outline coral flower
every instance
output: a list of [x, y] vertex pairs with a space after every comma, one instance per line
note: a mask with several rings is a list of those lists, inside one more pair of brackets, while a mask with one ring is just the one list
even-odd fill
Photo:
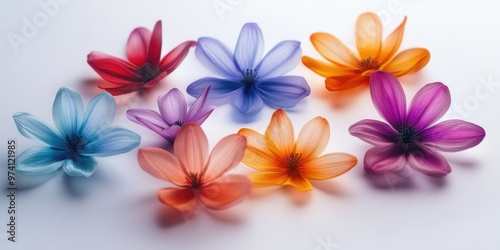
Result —
[[129, 37], [126, 49], [126, 53], [128, 62], [119, 58], [99, 52], [93, 51], [88, 56], [87, 62], [106, 82], [102, 82], [98, 84], [99, 88], [104, 89], [113, 95], [120, 95], [136, 91], [142, 89], [149, 89], [155, 87], [158, 82], [175, 70], [188, 54], [190, 47], [197, 45], [195, 41], [187, 41], [180, 44], [161, 59], [162, 39], [162, 23], [158, 20], [152, 32], [145, 28], [141, 27], [134, 29]]
[[262, 32], [256, 23], [248, 23], [243, 26], [233, 56], [228, 48], [216, 39], [205, 37], [199, 38], [195, 53], [200, 62], [212, 71], [224, 78], [206, 77], [198, 80], [188, 85], [187, 92], [197, 98], [207, 86], [212, 86], [208, 99], [217, 101], [217, 103], [230, 102], [232, 106], [242, 113], [248, 115], [252, 115], [260, 112], [265, 104], [275, 108], [292, 108], [301, 100], [310, 94], [310, 89], [304, 78], [299, 76], [282, 76], [287, 72], [293, 69], [300, 61], [301, 52], [300, 42], [289, 40], [280, 42], [262, 58], [264, 45]]
[[397, 79], [389, 73], [381, 71], [375, 71], [370, 78], [370, 90], [373, 103], [378, 112], [388, 123], [368, 119], [360, 121], [349, 128], [351, 134], [375, 146], [366, 152], [364, 159], [364, 168], [367, 173], [380, 174], [401, 170], [407, 164], [414, 169], [430, 176], [443, 176], [451, 172], [450, 166], [446, 160], [438, 151], [453, 152], [464, 150], [477, 145], [482, 141], [485, 135], [484, 129], [474, 124], [460, 120], [450, 120], [431, 125], [446, 113], [450, 106], [451, 100], [450, 93], [447, 86], [439, 82], [427, 84], [417, 92], [407, 111], [405, 95], [403, 89]]
[[175, 184], [178, 188], [162, 188], [158, 193], [159, 200], [175, 209], [182, 211], [192, 211], [200, 204], [210, 209], [223, 209], [233, 205], [242, 200], [250, 191], [251, 183], [246, 176], [235, 174], [224, 174], [236, 166], [241, 160], [245, 152], [246, 140], [243, 136], [233, 134], [224, 138], [215, 146], [210, 155], [208, 155], [208, 143], [206, 135], [197, 123], [189, 123], [182, 127], [174, 143], [174, 154], [159, 148], [144, 148], [139, 150], [138, 161], [142, 169], [155, 177]]
[[70, 176], [83, 176], [88, 177], [92, 175], [96, 169], [96, 162], [93, 157], [97, 156], [101, 157], [114, 155], [130, 151], [140, 144], [140, 136], [133, 132], [119, 127], [109, 127], [115, 117], [116, 106], [114, 98], [109, 93], [103, 93], [91, 99], [85, 112], [81, 97], [78, 92], [68, 88], [61, 88], [57, 94], [52, 108], [53, 119], [58, 131], [52, 129], [49, 125], [30, 114], [22, 112], [16, 113], [13, 117], [19, 132], [25, 137], [39, 140], [49, 145], [45, 146], [35, 146], [28, 149], [18, 156], [18, 164], [16, 169], [20, 173], [28, 175], [38, 175], [51, 173], [61, 168]]
[[157, 100], [160, 113], [147, 109], [129, 109], [126, 113], [128, 119], [134, 122], [150, 129], [169, 141], [173, 142], [180, 129], [184, 124], [193, 122], [201, 125], [208, 117], [214, 109], [214, 106], [207, 105], [206, 100], [210, 87], [208, 87], [203, 93], [192, 105], [188, 112], [186, 101], [184, 95], [176, 88], [172, 89], [166, 94], [159, 96]]
[[312, 186], [309, 180], [322, 180], [332, 178], [340, 175], [348, 171], [357, 164], [357, 160], [354, 156], [344, 153], [331, 153], [320, 156], [326, 147], [330, 137], [330, 128], [327, 120], [321, 117], [317, 117], [308, 122], [301, 130], [295, 142], [294, 128], [289, 118], [283, 110], [279, 109], [272, 116], [270, 124], [263, 135], [253, 130], [244, 128], [237, 133], [247, 138], [247, 148], [243, 159], [243, 163], [260, 171], [249, 176], [252, 182], [259, 185], [290, 185], [295, 187], [302, 191], [312, 190]]
[[396, 54], [400, 46], [403, 36], [406, 19], [382, 42], [382, 26], [380, 18], [375, 13], [365, 13], [359, 16], [356, 25], [356, 46], [359, 54], [355, 54], [338, 39], [327, 33], [315, 33], [311, 35], [310, 39], [313, 45], [316, 49], [328, 62], [321, 61], [305, 56], [302, 58], [302, 62], [309, 68], [318, 74], [326, 78], [325, 83], [328, 90], [333, 91], [349, 89], [369, 82], [369, 78], [372, 72], [376, 70], [383, 70], [389, 72], [398, 77], [407, 74], [419, 71], [427, 64], [430, 58], [430, 54], [428, 50], [423, 48], [413, 48], [402, 51]]

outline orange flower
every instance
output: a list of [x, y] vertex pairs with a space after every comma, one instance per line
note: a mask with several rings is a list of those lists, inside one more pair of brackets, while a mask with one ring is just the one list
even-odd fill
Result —
[[357, 160], [354, 156], [344, 153], [331, 153], [320, 156], [326, 147], [330, 137], [330, 128], [327, 120], [321, 117], [317, 117], [308, 122], [301, 130], [295, 142], [294, 130], [293, 126], [289, 118], [283, 110], [279, 109], [272, 116], [270, 124], [263, 135], [253, 130], [244, 128], [237, 133], [247, 138], [247, 147], [242, 162], [251, 167], [260, 171], [249, 176], [250, 180], [255, 184], [262, 185], [291, 185], [302, 191], [312, 190], [312, 186], [309, 180], [322, 180], [332, 178], [340, 175], [348, 171], [357, 164]]
[[139, 150], [138, 161], [142, 169], [153, 176], [170, 182], [179, 187], [162, 188], [158, 193], [159, 200], [177, 210], [191, 212], [200, 205], [210, 209], [223, 209], [236, 204], [244, 198], [250, 191], [251, 183], [246, 176], [237, 174], [224, 174], [236, 166], [244, 155], [246, 142], [245, 138], [239, 135], [233, 134], [225, 137], [215, 146], [210, 155], [208, 153], [208, 141], [206, 135], [197, 123], [188, 123], [181, 128], [174, 143], [174, 154], [159, 148], [143, 148]]
[[397, 77], [418, 71], [424, 67], [428, 62], [430, 58], [430, 54], [428, 50], [423, 48], [413, 48], [402, 51], [396, 54], [400, 46], [403, 36], [406, 19], [382, 42], [382, 26], [380, 18], [376, 14], [367, 12], [359, 16], [356, 25], [356, 45], [359, 55], [357, 55], [353, 52], [336, 37], [327, 33], [315, 33], [311, 35], [310, 39], [313, 45], [316, 49], [329, 63], [321, 61], [305, 56], [302, 57], [302, 62], [309, 68], [320, 75], [326, 77], [325, 83], [328, 90], [333, 91], [349, 89], [369, 82], [369, 77], [374, 70], [381, 70], [389, 72]]

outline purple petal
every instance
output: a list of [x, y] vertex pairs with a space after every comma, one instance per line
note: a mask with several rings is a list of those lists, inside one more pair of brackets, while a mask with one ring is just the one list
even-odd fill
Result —
[[406, 164], [406, 158], [404, 154], [399, 154], [397, 149], [392, 145], [388, 146], [377, 146], [372, 148], [366, 152], [364, 159], [364, 169], [367, 173], [374, 174], [381, 174], [398, 171], [402, 169]]
[[374, 71], [370, 77], [370, 90], [372, 101], [375, 107], [379, 113], [392, 127], [397, 128], [405, 124], [406, 112], [406, 98], [402, 87], [398, 80], [391, 74], [383, 71]]
[[194, 97], [200, 97], [206, 89], [206, 88], [210, 86], [210, 91], [207, 96], [208, 100], [214, 101], [219, 104], [220, 103], [226, 103], [230, 100], [228, 98], [232, 95], [234, 91], [243, 87], [244, 86], [243, 82], [210, 77], [205, 77], [194, 82], [190, 84], [187, 88], [187, 93]]
[[126, 115], [129, 120], [152, 130], [157, 133], [161, 135], [162, 131], [170, 126], [168, 126], [168, 125], [158, 113], [152, 110], [144, 109], [129, 109], [131, 110], [127, 110]]
[[262, 60], [256, 67], [258, 74], [261, 79], [276, 77], [281, 76], [296, 67], [300, 61], [302, 53], [300, 46], [300, 42], [296, 41], [284, 41], [277, 44]]
[[254, 69], [256, 59], [260, 59], [262, 57], [264, 44], [262, 33], [260, 29], [257, 24], [253, 23], [246, 23], [243, 27], [240, 33], [234, 54], [234, 60], [237, 64], [240, 70], [241, 71], [247, 69]]
[[247, 115], [253, 115], [261, 111], [263, 107], [264, 103], [263, 101], [256, 92], [255, 89], [252, 88], [248, 90], [242, 89], [238, 90], [238, 92], [234, 94], [233, 98], [231, 100], [231, 105], [235, 108], [240, 112]]
[[450, 93], [448, 87], [441, 83], [438, 82], [432, 83], [426, 85], [416, 93], [410, 105], [407, 120], [408, 125], [411, 125], [419, 131], [426, 128], [444, 115], [450, 107], [451, 101]]
[[350, 134], [357, 137], [362, 140], [370, 144], [377, 146], [388, 146], [388, 144], [393, 144], [395, 139], [397, 136], [397, 132], [391, 127], [385, 123], [378, 121], [369, 119], [365, 119], [354, 124], [350, 126], [349, 131]]
[[423, 173], [430, 176], [441, 177], [451, 172], [451, 168], [449, 164], [443, 156], [436, 151], [424, 146], [423, 145], [420, 149], [408, 155], [408, 162], [410, 166], [414, 169]]
[[210, 105], [207, 105], [207, 96], [210, 90], [210, 86], [208, 86], [202, 94], [191, 106], [186, 116], [185, 123], [192, 122], [199, 123], [197, 124], [202, 124], [210, 114], [211, 114], [215, 107]]
[[159, 96], [157, 101], [160, 113], [164, 120], [170, 125], [177, 121], [184, 122], [187, 110], [187, 106], [185, 98], [183, 94], [176, 87], [167, 93]]
[[424, 144], [438, 150], [448, 152], [454, 152], [464, 150], [476, 146], [482, 141], [485, 136], [485, 130], [481, 127], [472, 123], [460, 120], [449, 120], [437, 124], [427, 129], [420, 134]]
[[212, 71], [222, 76], [233, 79], [240, 79], [240, 73], [237, 69], [234, 63], [231, 53], [228, 48], [219, 41], [215, 39], [207, 37], [199, 38], [195, 51], [196, 56], [201, 63]]
[[306, 81], [303, 77], [295, 76], [283, 76], [281, 77], [271, 78], [261, 82], [258, 82], [255, 86], [256, 91], [266, 104], [272, 107], [277, 108], [290, 108], [296, 106], [297, 103], [310, 94], [310, 88]]
[[171, 142], [175, 142], [174, 141], [181, 128], [180, 126], [174, 125], [161, 131], [160, 135], [167, 140]]

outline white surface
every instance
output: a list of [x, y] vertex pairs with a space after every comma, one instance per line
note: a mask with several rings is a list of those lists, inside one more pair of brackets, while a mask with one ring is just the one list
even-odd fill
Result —
[[[402, 49], [418, 46], [430, 49], [431, 61], [420, 73], [400, 78], [409, 98], [427, 82], [442, 81], [451, 89], [453, 106], [469, 105], [465, 119], [483, 126], [488, 134], [479, 146], [466, 151], [446, 155], [454, 171], [444, 179], [436, 180], [411, 171], [407, 177], [376, 178], [365, 176], [360, 163], [351, 171], [340, 177], [324, 182], [318, 182], [312, 192], [300, 193], [290, 189], [258, 189], [246, 201], [226, 211], [214, 213], [199, 212], [191, 218], [167, 216], [165, 207], [156, 200], [156, 192], [167, 184], [148, 175], [139, 168], [135, 158], [137, 150], [118, 156], [98, 159], [98, 171], [89, 179], [58, 176], [17, 181], [22, 188], [17, 194], [18, 216], [17, 243], [6, 241], [7, 203], [4, 192], [0, 201], [0, 249], [328, 249], [351, 250], [384, 249], [500, 249], [498, 234], [500, 230], [500, 169], [498, 165], [500, 93], [498, 85], [485, 97], [480, 78], [499, 82], [500, 6], [492, 1], [433, 1], [429, 0], [335, 1], [328, 0], [298, 1], [233, 0], [183, 1], [87, 1], [73, 0], [60, 7], [27, 43], [20, 45], [17, 53], [8, 40], [9, 33], [22, 34], [23, 18], [31, 19], [43, 10], [37, 1], [3, 0], [0, 4], [0, 57], [1, 107], [0, 140], [2, 174], [5, 171], [7, 138], [16, 138], [19, 153], [36, 143], [19, 135], [11, 116], [18, 111], [29, 112], [51, 123], [51, 104], [58, 88], [68, 86], [80, 90], [88, 102], [95, 89], [84, 86], [99, 76], [86, 64], [86, 56], [92, 49], [124, 58], [126, 41], [130, 32], [139, 25], [151, 29], [157, 20], [163, 20], [163, 54], [182, 41], [207, 36], [218, 38], [233, 49], [242, 25], [247, 22], [257, 22], [263, 31], [267, 51], [279, 41], [293, 39], [301, 41], [304, 54], [321, 58], [309, 42], [309, 34], [319, 31], [329, 32], [354, 48], [354, 25], [359, 14], [368, 11], [384, 14], [385, 36], [408, 15]], [[364, 118], [379, 118], [366, 90], [349, 98], [347, 104], [340, 105], [338, 99], [324, 88], [323, 79], [301, 64], [289, 74], [304, 75], [311, 87], [313, 93], [289, 113], [297, 131], [305, 122], [319, 115], [329, 119], [333, 138], [325, 152], [345, 151], [356, 155], [361, 162], [369, 145], [348, 134], [347, 127]], [[156, 96], [176, 86], [184, 92], [188, 84], [204, 76], [213, 75], [200, 64], [191, 52], [179, 68], [162, 82], [158, 91], [150, 96], [118, 99], [120, 106], [115, 123], [132, 129], [143, 136], [142, 146], [161, 145], [163, 141], [152, 132], [128, 121], [124, 116], [125, 109], [133, 107], [147, 107], [156, 109]], [[233, 117], [233, 110], [228, 105], [217, 108], [203, 125], [213, 147], [219, 139], [245, 126], [263, 132], [274, 110], [266, 107], [256, 121], [243, 124]], [[226, 12], [218, 13], [214, 7], [214, 1], [234, 7]], [[249, 172], [248, 167], [240, 165], [235, 172]], [[4, 186], [6, 178], [1, 174], [0, 181]], [[447, 117], [458, 116], [450, 112]]]

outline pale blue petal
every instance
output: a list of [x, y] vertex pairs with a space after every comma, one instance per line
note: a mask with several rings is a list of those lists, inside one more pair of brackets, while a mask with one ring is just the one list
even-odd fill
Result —
[[240, 78], [240, 73], [237, 69], [232, 57], [231, 53], [227, 47], [219, 41], [215, 39], [207, 37], [198, 38], [198, 42], [195, 51], [196, 56], [201, 63], [215, 73], [228, 78], [235, 79]]
[[60, 148], [64, 148], [65, 142], [58, 133], [53, 130], [50, 126], [41, 120], [34, 116], [28, 113], [23, 112], [19, 112], [14, 114], [13, 118], [17, 127], [18, 131], [24, 136], [31, 139], [36, 139], [54, 147]]
[[66, 173], [70, 176], [82, 176], [89, 177], [95, 172], [97, 163], [92, 157], [84, 156], [80, 156], [80, 157], [73, 159], [69, 159], [64, 162], [63, 168]]
[[256, 93], [255, 89], [251, 88], [247, 90], [245, 89], [241, 89], [237, 91], [231, 100], [231, 105], [235, 108], [240, 112], [246, 115], [253, 115], [261, 111], [264, 105], [264, 103], [260, 96]]
[[79, 133], [82, 137], [82, 140], [86, 142], [93, 140], [93, 138], [109, 127], [113, 120], [115, 116], [116, 110], [116, 104], [114, 99], [109, 93], [105, 92], [90, 100], [85, 116], [84, 120]]
[[17, 156], [17, 162], [16, 171], [21, 174], [28, 175], [38, 175], [47, 174], [53, 172], [62, 167], [67, 155], [67, 151], [45, 146], [36, 146], [28, 149], [23, 152]]
[[127, 129], [119, 127], [110, 127], [104, 131], [93, 140], [87, 143], [81, 151], [79, 151], [80, 154], [90, 156], [97, 156], [101, 157], [115, 155], [127, 152], [138, 146], [140, 143], [140, 139], [141, 139], [139, 135]]
[[228, 97], [232, 96], [235, 91], [243, 87], [245, 84], [240, 81], [235, 81], [217, 78], [211, 77], [205, 77], [194, 82], [190, 84], [187, 88], [187, 93], [192, 96], [196, 98], [200, 97], [208, 86], [210, 86], [210, 91], [208, 94], [207, 99], [215, 102], [219, 104], [223, 102], [227, 103]]
[[64, 87], [59, 89], [56, 96], [53, 106], [52, 111], [53, 119], [56, 126], [60, 132], [63, 136], [72, 134], [77, 133], [80, 126], [84, 118], [84, 105], [80, 94], [76, 91], [69, 88]]
[[302, 53], [300, 46], [300, 42], [296, 41], [284, 41], [277, 44], [262, 60], [256, 67], [258, 74], [261, 80], [267, 78], [277, 77], [282, 75], [288, 72], [299, 64]]
[[256, 91], [266, 104], [274, 108], [289, 108], [294, 107], [297, 103], [310, 94], [310, 88], [304, 78], [299, 76], [284, 76], [268, 79], [262, 82], [258, 82], [255, 87]]
[[262, 33], [260, 29], [257, 24], [253, 23], [246, 23], [243, 27], [240, 33], [234, 54], [234, 60], [237, 64], [240, 71], [244, 71], [246, 69], [255, 69], [255, 62], [261, 58], [263, 53], [264, 43]]

